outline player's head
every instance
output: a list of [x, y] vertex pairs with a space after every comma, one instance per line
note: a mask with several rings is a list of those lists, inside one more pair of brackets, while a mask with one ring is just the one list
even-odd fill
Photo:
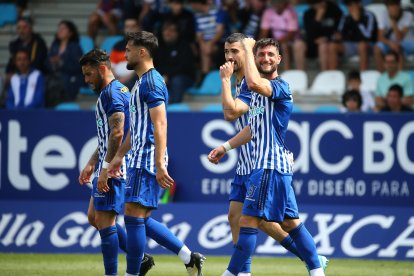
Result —
[[239, 72], [237, 71], [243, 70], [243, 55], [244, 51], [241, 42], [244, 38], [248, 38], [245, 34], [241, 33], [234, 33], [232, 34], [226, 38], [224, 48], [224, 52], [226, 61], [228, 61], [233, 62], [234, 66], [234, 72]]
[[278, 41], [271, 38], [264, 38], [257, 41], [253, 49], [253, 51], [255, 58], [256, 65], [260, 73], [264, 75], [272, 75], [276, 71], [279, 64], [281, 60], [281, 56], [279, 50], [280, 49]]
[[100, 49], [94, 49], [82, 56], [79, 62], [81, 66], [83, 75], [84, 75], [85, 81], [95, 92], [100, 93], [103, 87], [104, 83], [104, 78], [107, 73], [111, 71], [111, 63], [109, 57], [106, 52]]
[[140, 63], [144, 60], [152, 60], [156, 51], [158, 47], [158, 41], [157, 37], [153, 34], [149, 32], [143, 31], [128, 33], [126, 35], [127, 44], [126, 47], [125, 57], [127, 61], [127, 69], [131, 70], [135, 70]]

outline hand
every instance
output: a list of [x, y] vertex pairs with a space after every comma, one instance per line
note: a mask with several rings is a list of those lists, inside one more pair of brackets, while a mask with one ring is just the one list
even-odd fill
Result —
[[214, 164], [218, 164], [220, 159], [224, 156], [226, 152], [223, 146], [221, 144], [220, 146], [214, 149], [209, 153], [208, 158], [209, 161]]
[[88, 163], [85, 167], [81, 172], [78, 179], [80, 184], [83, 185], [91, 182], [91, 178], [94, 168], [94, 166]]
[[242, 40], [242, 44], [246, 50], [252, 50], [254, 47], [256, 42], [253, 38], [247, 37], [249, 38], [245, 38]]
[[228, 78], [228, 80], [232, 76], [234, 68], [234, 63], [232, 62], [227, 62], [220, 66], [220, 77], [223, 79]]
[[102, 169], [99, 176], [97, 184], [97, 190], [101, 193], [109, 192], [110, 189], [108, 185], [108, 173], [107, 169]]
[[108, 177], [117, 178], [122, 176], [123, 174], [121, 170], [122, 160], [124, 158], [117, 156], [115, 156], [112, 160], [108, 166], [107, 171], [107, 173]]
[[165, 189], [170, 187], [173, 185], [174, 181], [169, 175], [167, 170], [164, 165], [163, 167], [158, 168], [157, 166], [156, 173], [156, 179], [160, 187]]

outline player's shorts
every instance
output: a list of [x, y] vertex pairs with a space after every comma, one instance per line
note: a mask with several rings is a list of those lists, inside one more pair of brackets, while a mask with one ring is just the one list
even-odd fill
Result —
[[108, 185], [110, 189], [109, 191], [104, 193], [100, 193], [97, 188], [98, 177], [95, 177], [92, 183], [93, 187], [91, 196], [93, 197], [94, 207], [96, 211], [114, 211], [118, 214], [123, 211], [124, 203], [124, 196], [125, 180], [122, 178], [108, 178]]
[[147, 208], [152, 209], [156, 209], [158, 206], [160, 187], [156, 179], [155, 175], [149, 173], [146, 169], [140, 168], [127, 168], [127, 177], [125, 189], [125, 202], [130, 202], [137, 203]]
[[277, 170], [269, 169], [256, 169], [253, 170], [247, 183], [247, 189], [246, 198], [244, 202], [242, 212], [244, 215], [258, 217], [262, 218], [267, 221], [281, 222], [287, 218], [299, 218], [299, 214], [293, 188], [292, 187], [292, 175], [286, 175], [280, 174]]
[[244, 202], [246, 194], [246, 186], [250, 175], [240, 175], [236, 174], [232, 182], [231, 183], [231, 189], [229, 197], [229, 201], [231, 201]]

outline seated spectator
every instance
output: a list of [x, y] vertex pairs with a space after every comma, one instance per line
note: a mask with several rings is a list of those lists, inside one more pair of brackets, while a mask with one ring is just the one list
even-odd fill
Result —
[[373, 91], [362, 90], [361, 87], [361, 79], [360, 72], [358, 71], [350, 71], [348, 74], [347, 85], [347, 89], [350, 90], [356, 91], [360, 93], [362, 100], [361, 112], [362, 111], [366, 112], [369, 111], [374, 111], [375, 109], [375, 102], [374, 97], [372, 93]]
[[[125, 52], [127, 42], [125, 38], [116, 43], [112, 49], [110, 53], [110, 58], [112, 70], [114, 75], [117, 79], [131, 90], [135, 83], [137, 76], [134, 70], [128, 70], [126, 67], [127, 62], [125, 58]], [[138, 19], [134, 18], [127, 18], [124, 22], [124, 33], [126, 34], [129, 32], [137, 32], [141, 30], [138, 23]]]
[[6, 67], [6, 85], [10, 79], [12, 74], [16, 72], [15, 62], [14, 58], [17, 51], [23, 49], [30, 53], [30, 58], [31, 64], [34, 68], [39, 70], [43, 73], [47, 72], [46, 66], [47, 52], [47, 47], [45, 42], [41, 36], [33, 32], [33, 21], [29, 18], [20, 18], [17, 23], [17, 33], [18, 37], [14, 40], [9, 43], [9, 48], [10, 58]]
[[23, 109], [40, 108], [44, 107], [44, 102], [45, 86], [43, 74], [38, 70], [31, 66], [30, 55], [28, 51], [20, 49], [15, 54], [15, 60], [16, 72], [12, 75], [9, 88], [8, 87], [6, 106], [7, 109]]
[[224, 44], [224, 40], [228, 32], [227, 28], [229, 20], [227, 13], [211, 4], [210, 0], [190, 0], [190, 2], [192, 9], [195, 13], [196, 29], [196, 40], [198, 44], [201, 62], [201, 77], [199, 83], [209, 71], [224, 60], [224, 56], [222, 51]]
[[157, 0], [124, 0], [122, 4], [122, 13], [124, 18], [136, 18], [141, 29], [147, 31], [154, 32], [154, 29], [157, 24], [160, 15], [159, 10], [161, 5], [161, 1]]
[[267, 6], [267, 0], [248, 0], [245, 6], [238, 10], [238, 16], [240, 23], [239, 32], [244, 34], [250, 37], [257, 39], [259, 38], [261, 22], [262, 15], [265, 10]]
[[[48, 64], [51, 74], [59, 78], [63, 84], [64, 91], [63, 100], [66, 101], [74, 101], [78, 95], [80, 87], [83, 83], [83, 78], [81, 70], [79, 66], [79, 60], [82, 55], [82, 50], [79, 44], [79, 37], [77, 28], [72, 21], [69, 21], [64, 20], [59, 23], [57, 32], [54, 40], [51, 45], [48, 57]], [[47, 91], [47, 93], [51, 92], [52, 91]]]
[[363, 8], [360, 0], [345, 0], [344, 2], [348, 8], [349, 14], [343, 16], [339, 24], [337, 33], [334, 36], [334, 43], [331, 43], [329, 47], [329, 69], [334, 70], [338, 69], [338, 55], [342, 55], [346, 58], [356, 55], [359, 55], [359, 67], [360, 71], [367, 70], [368, 68], [368, 61], [369, 53], [377, 38], [377, 24], [375, 16], [373, 13]]
[[88, 34], [91, 38], [95, 40], [98, 33], [99, 28], [101, 24], [105, 26], [108, 30], [111, 35], [117, 35], [117, 25], [122, 16], [121, 2], [118, 0], [99, 0], [96, 11], [91, 15], [89, 16], [88, 27]]
[[327, 0], [308, 0], [308, 3], [312, 6], [304, 14], [304, 24], [306, 41], [307, 55], [309, 57], [314, 57], [318, 56], [320, 68], [322, 70], [328, 70], [328, 47], [330, 42], [332, 42], [332, 38], [338, 27], [339, 22], [342, 16], [342, 12], [338, 5], [335, 2]]
[[[261, 22], [260, 38], [271, 37], [279, 41], [283, 58], [282, 62], [284, 71], [292, 68], [291, 61], [291, 54], [293, 56], [297, 70], [305, 70], [305, 60], [306, 44], [300, 38], [298, 18], [295, 9], [289, 2], [289, 0], [271, 0], [272, 6], [266, 9], [263, 14]], [[293, 50], [289, 51], [292, 46]]]
[[399, 67], [402, 71], [404, 67], [404, 55], [414, 54], [414, 40], [410, 37], [407, 36], [414, 20], [413, 14], [408, 11], [404, 11], [401, 6], [400, 0], [385, 0], [387, 10], [382, 16], [378, 18], [379, 22], [378, 23], [379, 30], [378, 34], [378, 42], [375, 47], [375, 57], [377, 70], [384, 71], [385, 67], [383, 57], [383, 55], [391, 50], [394, 51], [400, 55], [399, 62]]
[[342, 103], [344, 107], [343, 113], [344, 112], [362, 112], [361, 107], [363, 103], [363, 101], [360, 93], [356, 90], [348, 90], [343, 94], [342, 99]]
[[163, 76], [168, 88], [169, 96], [169, 103], [178, 103], [182, 101], [185, 91], [193, 85], [195, 67], [194, 58], [189, 42], [180, 38], [180, 34], [178, 30], [179, 27], [175, 21], [165, 21], [162, 27], [162, 39], [160, 42], [160, 47], [163, 51], [158, 51], [155, 58], [155, 64], [157, 69]]
[[410, 75], [398, 69], [399, 57], [398, 53], [392, 51], [385, 54], [384, 59], [384, 63], [385, 71], [378, 80], [377, 85], [375, 96], [375, 99], [377, 110], [381, 110], [385, 106], [386, 102], [386, 96], [390, 87], [394, 84], [399, 84], [403, 89], [403, 94], [402, 103], [407, 106], [412, 106], [414, 103], [414, 97], [413, 82]]
[[400, 85], [396, 84], [393, 84], [388, 90], [388, 92], [386, 98], [386, 105], [380, 110], [383, 112], [412, 112], [413, 110], [411, 107], [404, 105], [402, 100], [404, 95], [403, 93], [403, 89]]

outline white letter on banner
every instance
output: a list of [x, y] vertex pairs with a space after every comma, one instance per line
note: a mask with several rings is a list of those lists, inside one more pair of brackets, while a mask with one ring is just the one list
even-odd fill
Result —
[[300, 124], [294, 121], [290, 121], [288, 126], [288, 130], [296, 134], [296, 135], [299, 140], [300, 147], [300, 151], [297, 156], [294, 157], [294, 171], [299, 171], [302, 173], [309, 173], [309, 132], [310, 134], [309, 127], [309, 122], [303, 122]]
[[330, 234], [334, 232], [337, 229], [344, 224], [352, 221], [353, 216], [351, 215], [339, 214], [334, 216], [334, 220], [332, 224], [328, 226], [328, 222], [332, 220], [333, 214], [316, 214], [313, 220], [317, 223], [318, 227], [318, 235], [314, 236], [314, 241], [316, 245], [320, 241], [320, 245], [318, 248], [318, 252], [321, 254], [332, 255], [335, 250], [335, 248], [331, 246], [330, 239]]
[[[222, 130], [227, 134], [231, 136], [236, 133], [234, 126], [230, 123], [224, 120], [217, 119], [208, 122], [203, 128], [201, 133], [204, 144], [213, 149], [220, 145], [226, 141], [214, 138], [211, 134], [215, 131]], [[213, 173], [225, 173], [230, 171], [234, 169], [234, 168], [237, 163], [238, 155], [238, 150], [232, 150], [227, 153], [228, 157], [227, 161], [222, 161], [216, 165], [209, 162], [207, 158], [208, 154], [204, 154], [200, 155], [200, 160], [204, 168]]]
[[352, 239], [356, 232], [358, 232], [360, 229], [369, 224], [377, 224], [384, 228], [390, 228], [395, 218], [396, 217], [390, 216], [391, 217], [386, 217], [382, 215], [372, 215], [363, 218], [358, 221], [348, 228], [344, 235], [342, 239], [341, 246], [344, 253], [351, 257], [361, 257], [370, 254], [379, 248], [381, 246], [378, 244], [372, 244], [363, 248], [357, 248], [352, 245]]
[[[33, 174], [38, 183], [47, 190], [52, 191], [56, 191], [64, 188], [70, 182], [68, 177], [63, 172], [52, 175], [47, 172], [47, 169], [70, 169], [76, 167], [76, 158], [74, 150], [70, 143], [62, 137], [53, 135], [44, 138], [38, 143], [33, 151], [32, 158], [32, 162]], [[51, 154], [51, 152], [58, 152], [56, 153]]]
[[406, 172], [412, 174], [414, 174], [414, 159], [412, 162], [409, 158], [408, 153], [407, 147], [408, 149], [408, 142], [409, 138], [414, 132], [414, 122], [412, 121], [404, 125], [400, 131], [397, 140], [397, 155], [399, 163], [402, 169]]
[[21, 132], [20, 123], [14, 120], [11, 120], [8, 125], [8, 129], [9, 133], [8, 138], [8, 158], [7, 162], [8, 166], [8, 176], [11, 184], [17, 189], [26, 191], [30, 189], [30, 180], [28, 176], [20, 173], [20, 154], [27, 151], [28, 142], [26, 137], [20, 136]]
[[[382, 122], [365, 122], [363, 129], [363, 169], [364, 173], [384, 173], [388, 172], [391, 168], [394, 162], [394, 155], [393, 150], [391, 146], [393, 139], [393, 131], [391, 127], [386, 123]], [[382, 153], [385, 158], [381, 161], [374, 161], [374, 157], [375, 153]], [[382, 140], [375, 141], [374, 136], [377, 133], [382, 135]]]
[[414, 231], [414, 217], [410, 217], [409, 222], [409, 226], [385, 249], [380, 250], [378, 256], [381, 257], [394, 257], [397, 253], [397, 248], [402, 246], [407, 247], [411, 247], [411, 249], [407, 251], [406, 256], [408, 258], [414, 258], [414, 238], [409, 238], [409, 237]]
[[27, 245], [28, 247], [32, 247], [33, 245], [37, 244], [38, 239], [44, 228], [44, 224], [40, 221], [38, 220], [26, 225], [21, 229], [16, 238], [15, 242], [16, 246], [20, 246]]
[[343, 123], [339, 121], [331, 120], [323, 123], [318, 127], [315, 130], [312, 136], [311, 143], [311, 155], [314, 162], [317, 167], [323, 172], [331, 175], [340, 173], [346, 170], [352, 162], [353, 159], [352, 156], [345, 156], [342, 160], [335, 164], [331, 164], [325, 161], [322, 157], [319, 150], [320, 142], [322, 138], [327, 132], [335, 130], [341, 134], [344, 138], [349, 139], [353, 138], [353, 135], [349, 128]]
[[65, 230], [64, 232], [67, 236], [67, 238], [62, 238], [59, 234], [60, 229], [65, 223], [69, 221], [73, 221], [79, 225], [86, 224], [88, 223], [88, 219], [86, 215], [82, 212], [74, 212], [67, 215], [57, 222], [57, 223], [52, 230], [50, 238], [51, 243], [55, 246], [60, 248], [72, 246], [78, 242], [80, 236], [84, 233], [84, 229], [79, 226], [72, 227]]

